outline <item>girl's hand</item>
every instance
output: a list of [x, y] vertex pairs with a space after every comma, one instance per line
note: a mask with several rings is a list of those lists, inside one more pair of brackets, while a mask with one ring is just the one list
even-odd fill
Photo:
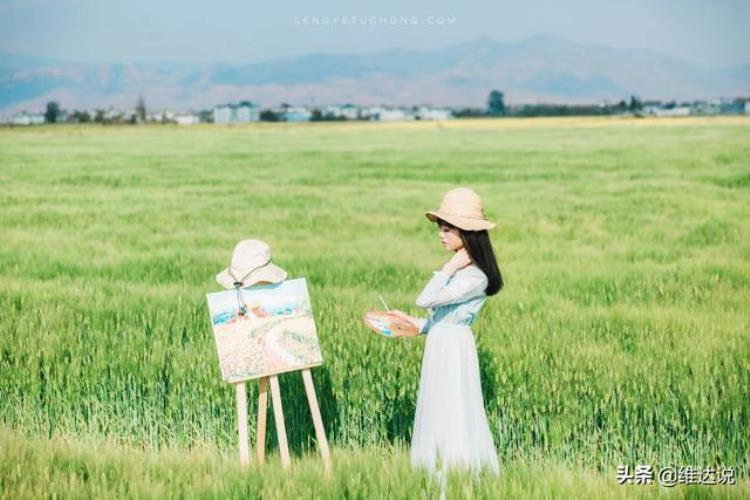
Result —
[[472, 261], [466, 249], [462, 248], [456, 252], [447, 263], [443, 266], [442, 271], [450, 276], [460, 269], [461, 269], [469, 265]]

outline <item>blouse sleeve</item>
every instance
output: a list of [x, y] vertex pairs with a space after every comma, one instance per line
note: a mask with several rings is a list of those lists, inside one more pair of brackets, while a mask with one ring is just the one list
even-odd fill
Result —
[[449, 282], [450, 276], [442, 271], [435, 271], [432, 278], [424, 288], [416, 300], [416, 306], [423, 308], [432, 308], [443, 305], [459, 303], [470, 299], [482, 293], [485, 289], [487, 285], [487, 278], [481, 271], [476, 273], [464, 273], [460, 275], [454, 275], [453, 279]]

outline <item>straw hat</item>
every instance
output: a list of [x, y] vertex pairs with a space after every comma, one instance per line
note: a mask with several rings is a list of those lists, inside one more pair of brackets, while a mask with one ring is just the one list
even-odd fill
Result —
[[229, 290], [236, 286], [247, 287], [262, 281], [273, 283], [284, 281], [288, 275], [285, 271], [271, 262], [271, 252], [270, 247], [266, 242], [255, 239], [245, 239], [236, 244], [233, 253], [230, 266], [216, 275], [217, 282]]
[[439, 208], [425, 213], [426, 217], [434, 223], [439, 218], [446, 221], [453, 225], [462, 229], [475, 231], [480, 230], [486, 230], [494, 228], [496, 224], [486, 219], [482, 205], [481, 198], [471, 189], [464, 187], [460, 187], [451, 190], [446, 193], [443, 198]]

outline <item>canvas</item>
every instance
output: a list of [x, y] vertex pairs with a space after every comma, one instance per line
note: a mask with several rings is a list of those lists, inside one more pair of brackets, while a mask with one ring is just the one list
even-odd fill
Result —
[[[302, 369], [322, 364], [322, 357], [305, 278], [300, 278], [273, 284], [259, 285], [238, 290], [228, 290], [207, 294], [208, 306], [216, 344], [222, 378], [231, 383]], [[245, 313], [241, 314], [241, 305], [245, 305]]]

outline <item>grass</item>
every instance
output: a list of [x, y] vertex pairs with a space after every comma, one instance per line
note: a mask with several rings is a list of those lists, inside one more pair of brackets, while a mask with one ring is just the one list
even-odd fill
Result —
[[[239, 468], [235, 455], [208, 448], [183, 449], [168, 447], [156, 452], [105, 440], [79, 440], [56, 437], [51, 440], [40, 438], [22, 439], [4, 429], [0, 434], [0, 498], [78, 497], [157, 498], [165, 497], [303, 499], [330, 498], [439, 498], [440, 485], [423, 472], [411, 471], [407, 450], [391, 444], [366, 448], [333, 448], [333, 472], [330, 478], [324, 476], [319, 456], [307, 454], [295, 457], [290, 472], [283, 471], [277, 453], [269, 455], [267, 464], [261, 468], [253, 461], [245, 471]], [[476, 478], [457, 472], [447, 478], [445, 492], [447, 498], [638, 498], [661, 496], [672, 498], [746, 498], [750, 492], [748, 481], [733, 485], [680, 485], [672, 487], [661, 486], [656, 482], [649, 484], [617, 484], [616, 469], [603, 472], [592, 471], [576, 465], [566, 465], [540, 458], [533, 461], [516, 460], [503, 463], [500, 477], [486, 475]]]
[[[424, 315], [412, 303], [427, 279], [447, 258], [423, 212], [436, 206], [446, 189], [467, 184], [482, 194], [488, 216], [499, 224], [491, 234], [507, 288], [488, 301], [475, 326], [487, 412], [502, 464], [509, 465], [501, 487], [521, 495], [571, 491], [587, 477], [613, 495], [637, 489], [612, 486], [616, 464], [734, 465], [743, 481], [747, 481], [750, 368], [750, 236], [749, 232], [750, 122], [747, 118], [644, 120], [579, 118], [484, 120], [383, 124], [266, 124], [246, 126], [45, 127], [0, 130], [0, 414], [6, 443], [28, 458], [26, 483], [15, 476], [6, 453], [1, 478], [10, 494], [50, 494], [53, 483], [71, 494], [135, 491], [156, 497], [163, 488], [221, 496], [224, 483], [233, 495], [266, 483], [265, 497], [301, 491], [318, 459], [305, 458], [290, 483], [281, 471], [251, 474], [259, 483], [231, 472], [236, 442], [233, 388], [221, 382], [204, 295], [219, 288], [213, 276], [227, 265], [235, 242], [253, 236], [270, 242], [276, 263], [308, 281], [325, 362], [312, 371], [329, 440], [341, 456], [335, 482], [320, 491], [332, 496], [359, 496], [394, 481], [412, 498], [422, 490], [406, 465], [424, 338], [389, 340], [376, 337], [360, 323], [362, 311], [378, 307], [380, 292], [392, 307]], [[299, 373], [280, 376], [290, 446], [297, 457], [314, 453], [313, 431]], [[112, 480], [70, 483], [68, 461], [74, 456], [87, 466], [111, 471]], [[100, 460], [89, 445], [71, 449], [55, 442], [60, 435], [78, 441], [114, 440], [120, 445]], [[137, 480], [148, 459], [160, 464], [147, 481]], [[221, 468], [198, 473], [215, 456]], [[173, 467], [161, 452], [187, 461]], [[274, 451], [277, 439], [271, 426], [267, 446]], [[377, 460], [369, 450], [396, 450]], [[160, 478], [163, 474], [180, 476], [168, 487]], [[541, 466], [560, 469], [560, 474], [539, 473]], [[250, 402], [257, 394], [257, 384], [248, 384]]]

